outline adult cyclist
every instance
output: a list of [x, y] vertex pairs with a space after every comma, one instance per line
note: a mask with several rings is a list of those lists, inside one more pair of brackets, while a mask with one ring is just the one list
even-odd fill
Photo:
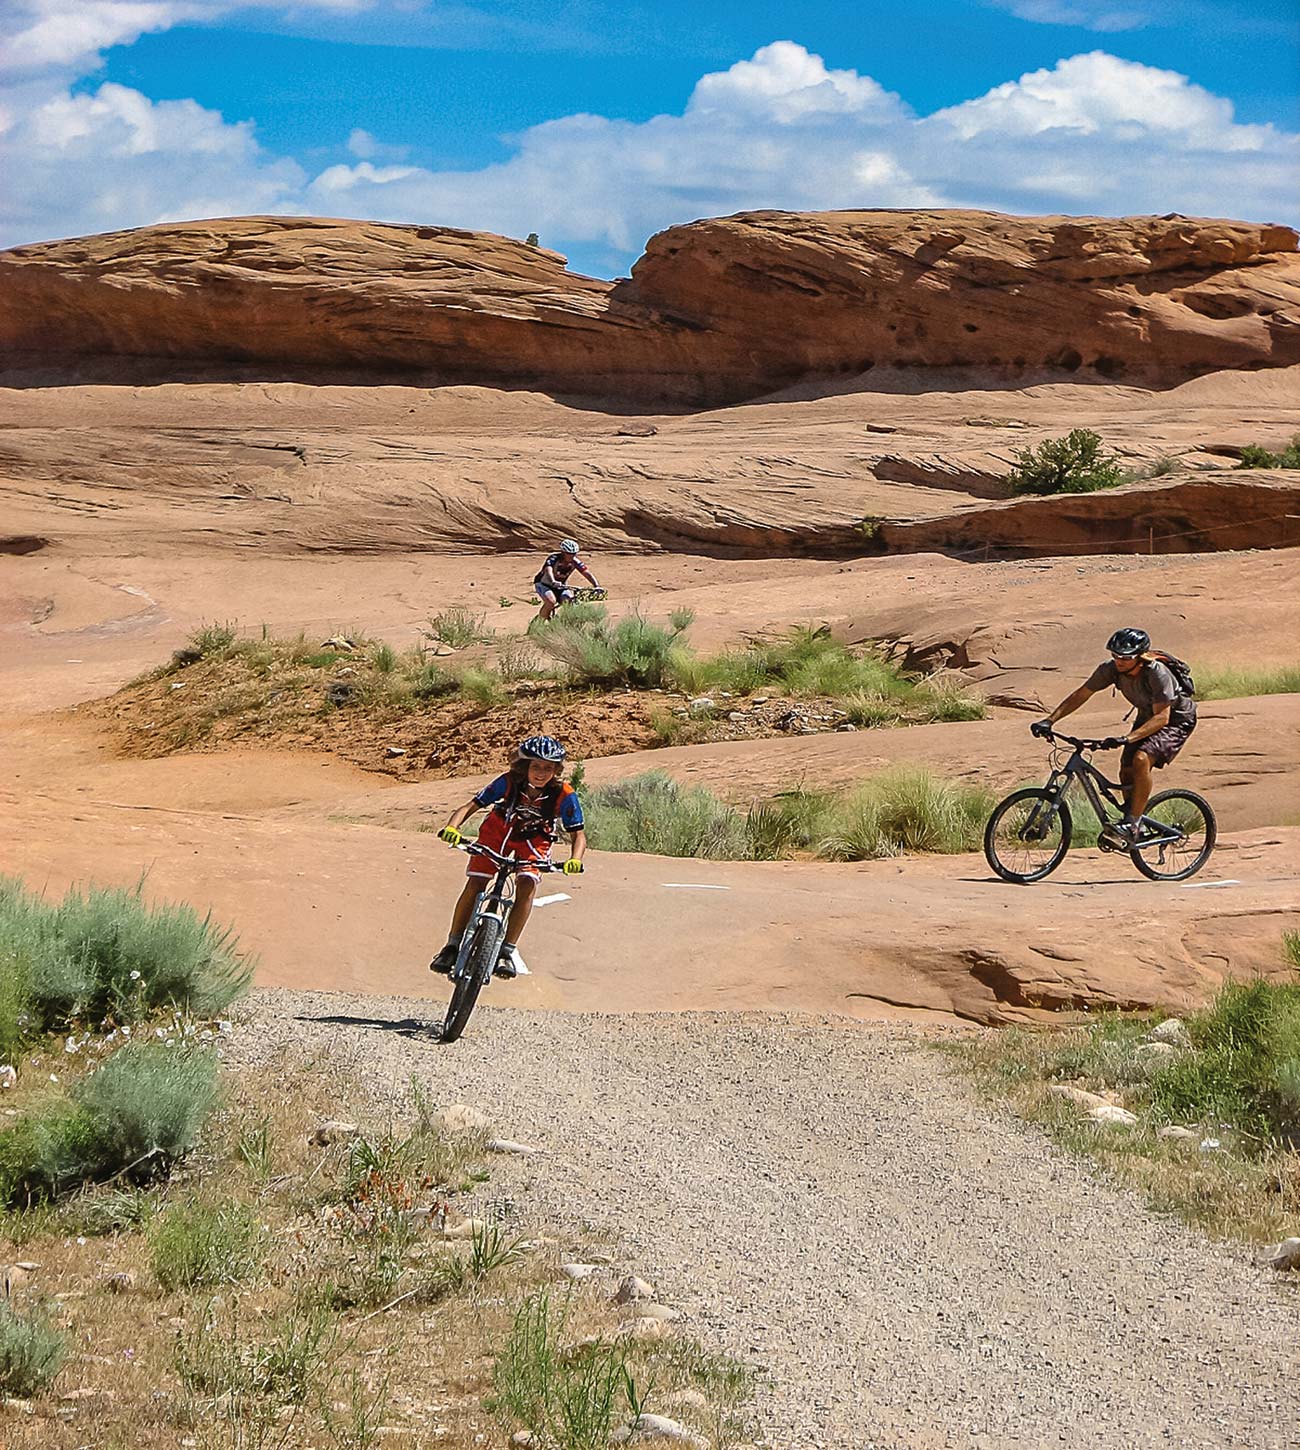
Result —
[[1096, 691], [1116, 687], [1137, 712], [1129, 734], [1105, 741], [1107, 748], [1124, 747], [1121, 759], [1121, 783], [1124, 788], [1125, 810], [1120, 820], [1103, 830], [1100, 840], [1118, 849], [1129, 849], [1136, 839], [1138, 824], [1152, 793], [1152, 768], [1161, 769], [1175, 758], [1197, 725], [1195, 700], [1160, 654], [1151, 652], [1149, 634], [1138, 627], [1117, 630], [1106, 643], [1110, 659], [1102, 664], [1046, 717], [1030, 727], [1034, 736], [1046, 736], [1057, 721], [1079, 709]]
[[593, 589], [600, 587], [579, 556], [579, 546], [572, 538], [566, 538], [561, 541], [558, 551], [549, 555], [534, 580], [535, 591], [543, 603], [538, 618], [545, 620], [551, 618], [559, 604], [571, 594], [566, 582], [574, 572], [582, 575]]

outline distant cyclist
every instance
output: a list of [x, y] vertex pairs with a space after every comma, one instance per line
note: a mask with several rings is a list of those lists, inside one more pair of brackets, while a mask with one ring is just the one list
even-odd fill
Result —
[[[476, 839], [496, 851], [527, 862], [548, 863], [558, 824], [571, 836], [571, 855], [562, 868], [566, 874], [581, 873], [586, 845], [582, 807], [574, 789], [562, 780], [566, 748], [550, 735], [529, 736], [519, 746], [510, 768], [452, 814], [438, 837], [454, 847], [462, 844], [461, 826], [479, 810], [490, 809]], [[465, 886], [454, 908], [448, 941], [430, 965], [431, 970], [447, 974], [454, 968], [463, 934], [471, 918], [478, 895], [497, 870], [488, 857], [470, 855]], [[517, 873], [515, 897], [494, 974], [508, 978], [518, 975], [517, 943], [531, 913], [539, 872], [526, 866]]]
[[546, 620], [551, 618], [559, 604], [572, 595], [566, 583], [573, 573], [579, 573], [593, 589], [600, 587], [579, 556], [579, 546], [575, 540], [567, 538], [562, 540], [558, 551], [549, 555], [534, 580], [535, 591], [542, 601], [539, 619]]
[[1106, 742], [1110, 747], [1122, 746], [1121, 779], [1125, 794], [1125, 811], [1120, 821], [1106, 828], [1101, 837], [1110, 846], [1126, 850], [1135, 840], [1137, 824], [1145, 810], [1152, 791], [1152, 768], [1162, 768], [1176, 757], [1195, 728], [1197, 716], [1189, 670], [1174, 657], [1151, 651], [1149, 633], [1136, 627], [1117, 630], [1106, 643], [1111, 659], [1103, 663], [1048, 716], [1031, 726], [1034, 735], [1045, 735], [1057, 721], [1079, 709], [1095, 692], [1116, 687], [1137, 712], [1131, 732]]

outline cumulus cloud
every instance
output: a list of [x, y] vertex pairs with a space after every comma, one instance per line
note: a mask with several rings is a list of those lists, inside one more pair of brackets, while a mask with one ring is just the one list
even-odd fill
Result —
[[[29, 77], [0, 94], [0, 165], [10, 180], [0, 204], [0, 245], [184, 217], [263, 212], [318, 213], [484, 229], [521, 237], [535, 230], [550, 247], [598, 249], [622, 264], [635, 257], [649, 234], [673, 223], [745, 209], [972, 206], [1032, 212], [1193, 212], [1286, 220], [1295, 212], [1291, 183], [1300, 150], [1300, 138], [1268, 126], [1239, 125], [1228, 102], [1177, 74], [1094, 51], [1022, 76], [958, 105], [922, 117], [866, 74], [836, 69], [794, 42], [779, 40], [723, 71], [701, 77], [682, 111], [636, 122], [578, 113], [533, 126], [512, 140], [513, 154], [503, 162], [470, 171], [434, 171], [405, 163], [403, 150], [341, 121], [336, 163], [309, 176], [295, 159], [267, 154], [248, 123], [231, 124], [192, 101], [156, 102], [123, 86], [104, 85], [87, 95]], [[62, 0], [31, 0], [52, 13]]]

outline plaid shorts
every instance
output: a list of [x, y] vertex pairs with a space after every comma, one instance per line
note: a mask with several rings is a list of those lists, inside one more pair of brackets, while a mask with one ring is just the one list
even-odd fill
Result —
[[1134, 755], [1139, 751], [1146, 752], [1155, 768], [1163, 768], [1176, 757], [1195, 729], [1196, 721], [1194, 717], [1188, 722], [1177, 724], [1169, 724], [1140, 741], [1126, 745], [1122, 753], [1121, 762], [1124, 766], [1131, 764]]

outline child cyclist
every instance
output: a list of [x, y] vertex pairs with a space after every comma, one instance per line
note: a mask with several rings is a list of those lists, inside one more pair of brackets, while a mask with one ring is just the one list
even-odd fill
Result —
[[[571, 835], [571, 856], [562, 867], [566, 874], [582, 873], [586, 841], [582, 808], [574, 789], [562, 780], [566, 748], [552, 736], [530, 736], [520, 744], [510, 768], [452, 814], [438, 837], [454, 847], [464, 840], [460, 828], [476, 811], [487, 808], [490, 812], [479, 830], [477, 841], [499, 852], [527, 862], [548, 863], [558, 823]], [[431, 970], [448, 975], [455, 966], [462, 937], [484, 884], [495, 876], [497, 868], [487, 856], [472, 855], [469, 862], [466, 883], [454, 909], [447, 943], [430, 964]], [[516, 945], [529, 917], [540, 873], [526, 866], [517, 873], [515, 895], [495, 973], [504, 978], [516, 977], [520, 964]]]

